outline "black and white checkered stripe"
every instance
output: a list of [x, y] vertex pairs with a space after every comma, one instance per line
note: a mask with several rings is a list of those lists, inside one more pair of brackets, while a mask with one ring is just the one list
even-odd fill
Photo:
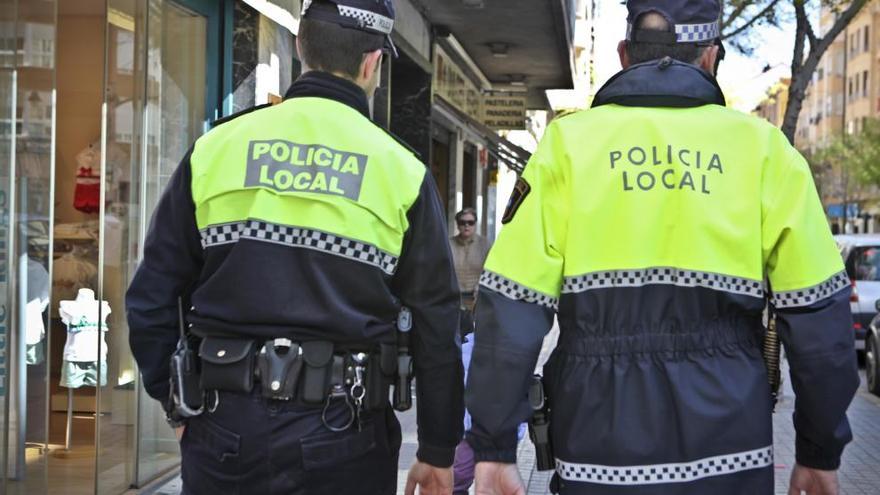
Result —
[[611, 466], [571, 463], [556, 459], [556, 470], [559, 476], [566, 481], [590, 483], [605, 485], [646, 485], [689, 482], [705, 478], [724, 475], [772, 466], [773, 462], [773, 446], [751, 451], [705, 458], [690, 462], [634, 466]]
[[835, 294], [852, 283], [845, 272], [841, 272], [836, 274], [827, 280], [815, 286], [803, 289], [783, 292], [774, 292], [772, 296], [773, 305], [777, 308], [787, 308], [808, 306], [830, 296]]
[[339, 13], [342, 16], [356, 19], [360, 25], [378, 32], [386, 34], [390, 34], [393, 30], [394, 20], [371, 11], [348, 6], [337, 5]]
[[558, 307], [558, 299], [534, 290], [500, 275], [489, 271], [484, 271], [481, 276], [480, 281], [480, 285], [496, 292], [510, 299], [522, 301], [535, 304], [556, 310]]
[[204, 248], [235, 243], [239, 240], [241, 233], [245, 226], [244, 222], [238, 222], [211, 226], [201, 231], [202, 246]]
[[[711, 41], [721, 36], [718, 22], [703, 24], [681, 24], [675, 26], [677, 38], [677, 42], [682, 43], [697, 43]], [[632, 37], [633, 26], [628, 23], [627, 30], [626, 39], [631, 41]]]
[[681, 43], [691, 43], [711, 41], [719, 37], [720, 33], [718, 22], [703, 24], [679, 24], [675, 26], [677, 38], [677, 41]]
[[665, 284], [686, 287], [703, 287], [716, 290], [761, 298], [765, 295], [763, 282], [749, 279], [713, 273], [667, 267], [654, 267], [644, 269], [595, 272], [572, 277], [566, 277], [562, 292], [566, 294], [573, 294], [585, 292], [590, 290], [617, 287], [638, 287], [649, 285]]
[[251, 220], [236, 224], [228, 224], [208, 228], [202, 232], [202, 240], [204, 248], [237, 242], [240, 238], [320, 251], [377, 267], [389, 275], [394, 273], [397, 266], [398, 258], [372, 245], [320, 231], [276, 224], [255, 220]]

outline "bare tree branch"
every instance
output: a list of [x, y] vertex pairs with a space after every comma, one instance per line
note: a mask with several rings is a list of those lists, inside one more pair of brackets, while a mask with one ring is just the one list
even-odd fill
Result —
[[[816, 37], [806, 11], [806, 0], [793, 0], [795, 10], [797, 27], [795, 37], [795, 47], [792, 60], [792, 79], [789, 91], [789, 104], [786, 110], [782, 130], [793, 144], [798, 122], [798, 118], [801, 111], [809, 83], [822, 57], [837, 37], [849, 24], [864, 6], [868, 0], [853, 0], [845, 10], [837, 16], [833, 25], [822, 38]], [[809, 52], [805, 58], [805, 47], [808, 37], [811, 45]]]
[[[763, 10], [754, 16], [748, 21], [738, 27], [729, 33], [722, 34], [722, 40], [737, 36], [752, 26], [758, 21], [763, 18], [775, 8], [779, 4], [780, 0], [772, 0]], [[745, 5], [749, 2], [744, 2], [743, 5]], [[723, 26], [722, 29], [728, 26]]]
[[738, 19], [742, 15], [746, 8], [754, 2], [744, 0], [738, 5], [734, 9], [726, 18], [722, 20], [721, 27], [722, 30], [725, 29]]

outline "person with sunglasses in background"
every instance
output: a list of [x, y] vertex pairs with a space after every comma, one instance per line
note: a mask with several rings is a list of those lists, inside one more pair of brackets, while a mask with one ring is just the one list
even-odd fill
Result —
[[[473, 314], [479, 281], [491, 245], [487, 238], [477, 234], [477, 211], [473, 208], [467, 207], [457, 213], [455, 217], [459, 234], [449, 238], [461, 295], [461, 310], [460, 329], [462, 340], [462, 354], [466, 377], [473, 344], [474, 319]], [[468, 444], [462, 441], [456, 450], [454, 468], [454, 495], [467, 494], [474, 478], [474, 465], [473, 452]], [[470, 417], [465, 413], [465, 430], [469, 427]]]

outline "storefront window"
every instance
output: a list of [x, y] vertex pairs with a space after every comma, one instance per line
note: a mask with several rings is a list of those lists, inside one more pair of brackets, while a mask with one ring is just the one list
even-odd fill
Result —
[[[179, 446], [159, 404], [144, 393], [129, 346], [124, 295], [140, 261], [150, 217], [168, 180], [191, 145], [232, 103], [232, 0], [0, 0], [0, 424], [0, 493], [117, 494], [148, 483], [179, 465]], [[292, 35], [260, 16], [246, 42], [255, 43], [253, 99], [282, 95], [295, 73]]]
[[[204, 2], [190, 0], [177, 2], [152, 0], [150, 4], [147, 44], [146, 102], [145, 106], [144, 159], [139, 174], [140, 198], [131, 204], [140, 208], [138, 246], [142, 246], [149, 218], [170, 177], [196, 138], [204, 132], [211, 117], [207, 108], [209, 99], [208, 67], [216, 63], [208, 47], [212, 38], [209, 29], [214, 23], [212, 18], [217, 12], [202, 9]], [[144, 483], [179, 463], [178, 445], [173, 432], [167, 425], [158, 403], [147, 395], [141, 387], [139, 394], [138, 483]], [[132, 250], [126, 263], [130, 269], [126, 285], [140, 256]], [[220, 84], [215, 79], [211, 84]]]
[[0, 264], [0, 297], [5, 297], [2, 309], [3, 326], [2, 353], [2, 388], [7, 416], [4, 430], [7, 449], [4, 465], [8, 491], [12, 493], [34, 493], [47, 491], [47, 445], [57, 439], [50, 435], [48, 409], [51, 388], [49, 355], [51, 338], [51, 324], [48, 318], [51, 286], [51, 243], [54, 158], [53, 152], [54, 140], [56, 56], [56, 6], [54, 1], [6, 1], [0, 8], [3, 12], [0, 30], [0, 74], [0, 142], [0, 215]]

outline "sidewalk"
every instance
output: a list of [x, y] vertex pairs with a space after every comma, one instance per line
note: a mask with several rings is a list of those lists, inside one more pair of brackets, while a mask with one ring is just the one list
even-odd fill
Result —
[[[868, 393], [863, 383], [849, 410], [849, 416], [855, 439], [846, 449], [840, 473], [842, 495], [866, 495], [877, 494], [880, 489], [880, 472], [877, 468], [880, 463], [880, 399]], [[774, 417], [774, 433], [776, 480], [776, 494], [786, 495], [790, 473], [794, 462], [794, 441], [795, 435], [791, 419], [794, 406], [794, 397], [787, 379], [784, 388], [784, 394]], [[527, 495], [549, 495], [548, 485], [552, 472], [539, 472], [534, 469], [535, 460], [534, 449], [530, 441], [524, 440], [520, 446], [518, 458], [520, 472], [527, 488]], [[403, 442], [400, 454], [398, 485], [398, 494], [404, 494], [407, 470], [414, 460], [417, 446], [415, 410], [399, 416], [403, 431]], [[160, 495], [178, 495], [180, 491], [180, 480], [176, 479], [153, 493]], [[541, 364], [555, 345], [556, 335], [555, 330], [545, 342]], [[783, 375], [787, 377], [788, 373], [784, 368]]]
[[[863, 379], [863, 383], [848, 412], [848, 416], [853, 430], [854, 440], [845, 451], [840, 471], [841, 495], [870, 495], [880, 493], [880, 472], [877, 468], [880, 463], [880, 398], [869, 393], [865, 387], [863, 370], [859, 370]], [[791, 419], [794, 408], [794, 395], [787, 380], [784, 387], [784, 395], [774, 415], [774, 446], [776, 477], [776, 495], [787, 495], [789, 477], [795, 461], [794, 453], [795, 433]], [[548, 485], [551, 472], [543, 473], [534, 470], [534, 449], [529, 441], [525, 441], [520, 447], [518, 459], [521, 474], [526, 484], [528, 495], [549, 495]], [[783, 371], [783, 376], [788, 376], [787, 366]]]

